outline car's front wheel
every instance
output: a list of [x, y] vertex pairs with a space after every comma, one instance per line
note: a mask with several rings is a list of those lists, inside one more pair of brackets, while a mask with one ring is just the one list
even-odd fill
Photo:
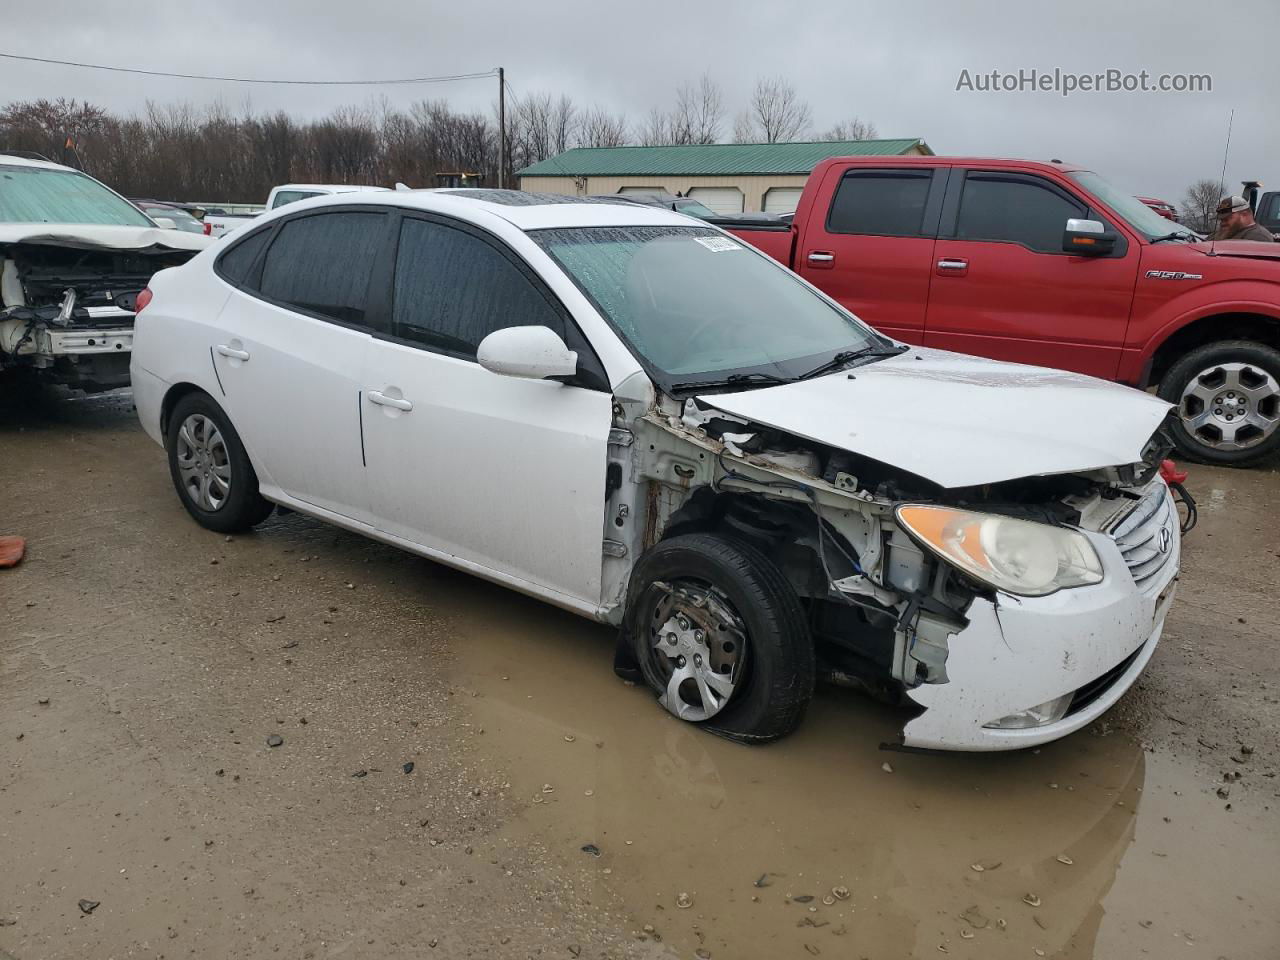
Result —
[[1177, 446], [1185, 457], [1202, 463], [1241, 466], [1253, 463], [1280, 449], [1280, 350], [1253, 341], [1220, 341], [1193, 349], [1171, 367], [1158, 388], [1161, 398], [1177, 405], [1177, 416], [1172, 429]]
[[768, 558], [750, 546], [707, 534], [688, 534], [658, 543], [637, 564], [631, 580], [626, 628], [642, 675], [666, 709], [681, 719], [705, 725], [719, 734], [745, 742], [767, 742], [790, 734], [802, 720], [814, 687], [814, 650], [800, 602], [784, 576]]
[[203, 393], [189, 393], [177, 402], [169, 417], [166, 447], [172, 480], [183, 505], [195, 520], [206, 528], [225, 534], [246, 530], [265, 520], [274, 506], [259, 494], [257, 477], [241, 441], [226, 415], [211, 397]]

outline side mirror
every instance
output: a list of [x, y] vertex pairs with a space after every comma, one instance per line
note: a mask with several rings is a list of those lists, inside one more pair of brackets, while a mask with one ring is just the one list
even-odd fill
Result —
[[577, 353], [569, 349], [558, 335], [547, 326], [516, 326], [495, 331], [484, 338], [477, 348], [477, 359], [480, 365], [491, 372], [502, 375], [534, 379], [574, 375], [577, 370]]
[[152, 219], [160, 229], [177, 230], [177, 224], [172, 218], [164, 217], [156, 217]]
[[1108, 231], [1104, 223], [1096, 220], [1069, 218], [1066, 222], [1063, 238], [1063, 251], [1079, 255], [1094, 256], [1109, 254], [1115, 247], [1118, 237], [1114, 232]]

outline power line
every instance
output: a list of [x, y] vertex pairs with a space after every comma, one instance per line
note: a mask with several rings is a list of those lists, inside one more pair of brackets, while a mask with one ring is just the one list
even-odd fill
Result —
[[389, 79], [353, 80], [306, 80], [229, 77], [175, 73], [77, 62], [4, 53], [0, 53], [0, 58], [97, 70], [161, 77], [239, 83], [312, 86], [367, 85], [395, 85], [448, 82], [492, 77], [497, 75], [497, 68], [481, 72], [439, 76]]

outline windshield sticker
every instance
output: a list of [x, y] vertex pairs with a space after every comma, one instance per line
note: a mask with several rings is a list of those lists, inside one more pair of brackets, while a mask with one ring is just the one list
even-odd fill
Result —
[[741, 245], [726, 237], [716, 236], [702, 237], [694, 237], [695, 241], [702, 245], [709, 250], [713, 252], [722, 252], [742, 249]]

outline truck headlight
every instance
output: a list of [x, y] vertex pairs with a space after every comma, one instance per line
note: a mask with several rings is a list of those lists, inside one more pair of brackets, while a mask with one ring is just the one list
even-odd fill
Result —
[[1090, 541], [1079, 532], [1038, 522], [935, 505], [908, 505], [900, 506], [895, 513], [900, 523], [922, 546], [975, 579], [1012, 594], [1027, 596], [1044, 596], [1061, 589], [1099, 583], [1103, 578], [1102, 564]]

